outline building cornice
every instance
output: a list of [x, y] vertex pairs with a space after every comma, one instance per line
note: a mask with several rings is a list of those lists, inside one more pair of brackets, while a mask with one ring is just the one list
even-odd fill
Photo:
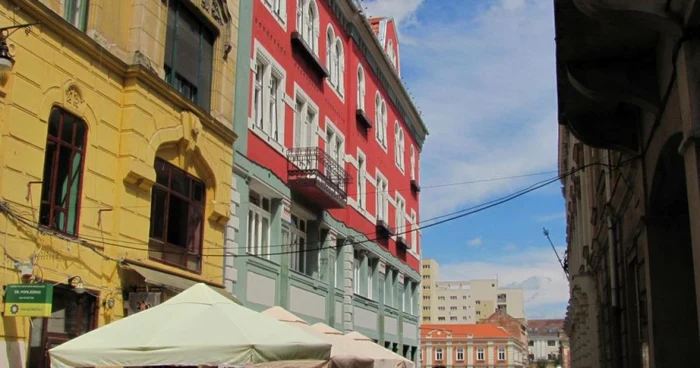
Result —
[[367, 63], [377, 76], [381, 84], [386, 91], [391, 102], [397, 107], [399, 114], [416, 141], [420, 151], [429, 132], [421, 116], [411, 98], [397, 71], [393, 66], [359, 5], [353, 0], [327, 0], [342, 26], [358, 46], [365, 56]]
[[100, 65], [124, 80], [123, 88], [135, 82], [151, 88], [158, 96], [172, 103], [179, 109], [192, 112], [199, 118], [203, 126], [210, 130], [216, 135], [224, 139], [228, 145], [232, 145], [237, 137], [232, 128], [224, 124], [190, 100], [184, 97], [154, 72], [139, 64], [129, 65], [86, 34], [71, 25], [56, 13], [45, 5], [38, 1], [24, 0], [14, 0], [16, 5], [29, 16], [41, 23], [40, 27], [54, 32], [63, 36], [65, 42], [74, 46], [89, 57], [100, 62]]

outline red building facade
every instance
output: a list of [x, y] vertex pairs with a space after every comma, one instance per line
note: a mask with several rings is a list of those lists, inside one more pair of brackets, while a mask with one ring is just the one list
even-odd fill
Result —
[[[399, 51], [396, 27], [392, 18], [367, 19], [353, 0], [254, 0], [252, 12], [252, 32], [249, 52], [250, 66], [247, 90], [250, 95], [244, 131], [237, 125], [238, 142], [234, 180], [239, 201], [233, 203], [235, 220], [233, 243], [248, 253], [236, 261], [235, 292], [248, 300], [250, 305], [262, 308], [273, 303], [345, 330], [357, 330], [396, 351], [410, 357], [417, 350], [420, 242], [419, 223], [419, 186], [420, 153], [427, 131], [400, 78]], [[259, 280], [261, 275], [271, 279], [277, 289], [273, 295], [260, 295]], [[314, 297], [325, 298], [324, 308], [312, 312], [300, 306], [302, 302], [314, 303]]]

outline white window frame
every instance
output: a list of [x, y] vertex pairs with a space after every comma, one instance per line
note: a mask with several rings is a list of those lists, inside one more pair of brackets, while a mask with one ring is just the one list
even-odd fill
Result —
[[375, 94], [375, 137], [375, 138], [384, 151], [387, 152], [388, 148], [387, 135], [387, 110], [386, 103], [378, 91]]
[[[283, 30], [287, 31], [287, 23], [286, 0], [262, 0], [262, 1], [275, 20], [279, 23]], [[274, 9], [277, 7], [279, 9]]]
[[[319, 53], [319, 49], [318, 45], [319, 41], [319, 32], [320, 28], [319, 23], [319, 9], [315, 0], [297, 0], [296, 19], [296, 29], [300, 34], [309, 47], [317, 57]], [[312, 16], [313, 19], [309, 19], [309, 10], [313, 11]], [[301, 9], [299, 9], [299, 5], [303, 5]]]
[[359, 295], [361, 294], [361, 272], [362, 256], [359, 250], [353, 250], [353, 290], [354, 294]]
[[366, 295], [365, 295], [368, 299], [373, 300], [374, 298], [373, 292], [374, 290], [373, 285], [374, 287], [374, 268], [373, 261], [369, 256], [365, 255], [365, 258], [367, 258], [367, 288]]
[[498, 348], [498, 361], [505, 361], [506, 359], [506, 353], [505, 348]]
[[416, 153], [415, 148], [413, 144], [411, 144], [410, 149], [410, 179], [413, 180], [417, 180], [416, 177]]
[[395, 155], [395, 163], [396, 165], [402, 173], [405, 173], [405, 145], [404, 141], [405, 137], [404, 134], [403, 129], [397, 120], [395, 120]]
[[443, 359], [443, 352], [442, 348], [436, 348], [435, 353], [435, 357], [436, 361], [442, 361]]
[[366, 85], [364, 69], [361, 64], [358, 64], [357, 77], [357, 100], [356, 105], [357, 103], [357, 109], [361, 110], [366, 112]]
[[456, 360], [459, 361], [464, 361], [464, 349], [460, 347], [458, 348], [457, 349], [456, 356]]
[[336, 37], [333, 49], [334, 55], [335, 64], [333, 65], [336, 69], [335, 74], [336, 78], [334, 87], [334, 90], [340, 99], [343, 100], [345, 91], [344, 86], [345, 60], [344, 48], [341, 37]]
[[[317, 135], [319, 116], [319, 109], [317, 104], [295, 83], [294, 100], [293, 139], [293, 147], [295, 148], [318, 147], [318, 139]], [[313, 113], [313, 118], [306, 128], [304, 128], [305, 120], [309, 114], [309, 112]], [[297, 111], [297, 102], [301, 103], [301, 112]], [[306, 137], [302, 137], [303, 133], [306, 133]], [[301, 127], [302, 131], [298, 132]], [[301, 121], [301, 126], [298, 124]], [[300, 117], [302, 120], [298, 120]]]
[[326, 44], [326, 68], [328, 71], [328, 76], [326, 80], [331, 87], [335, 87], [336, 83], [336, 77], [334, 73], [335, 69], [333, 68], [335, 61], [335, 53], [334, 49], [336, 36], [335, 35], [335, 31], [332, 25], [329, 23], [326, 30], [326, 36], [325, 40]]
[[[339, 164], [341, 168], [345, 169], [345, 142], [346, 142], [344, 134], [341, 131], [327, 116], [325, 121], [326, 129], [326, 134], [325, 138], [326, 148], [326, 153], [331, 157]], [[338, 152], [337, 158], [333, 156], [333, 148], [337, 146]], [[328, 138], [329, 130], [333, 134], [330, 142]]]
[[485, 360], [484, 353], [484, 349], [482, 348], [478, 348], [477, 351], [477, 361], [483, 361]]
[[[257, 39], [254, 43], [254, 54], [251, 63], [251, 69], [253, 73], [253, 82], [251, 88], [249, 128], [264, 141], [271, 145], [274, 148], [284, 154], [285, 120], [285, 108], [286, 70], [271, 55], [261, 44]], [[277, 124], [277, 134], [275, 137], [272, 120], [272, 112], [271, 107], [273, 97], [274, 100]], [[261, 66], [262, 72], [262, 83], [258, 85], [256, 77], [256, 68], [259, 62]], [[255, 103], [256, 92], [259, 87], [261, 91], [260, 108], [261, 111], [257, 111]], [[273, 77], [279, 81], [274, 96], [270, 93], [271, 81]], [[262, 113], [262, 127], [259, 126], [258, 113]]]
[[394, 48], [393, 40], [389, 39], [387, 43], [387, 55], [392, 63], [392, 67], [393, 66], [395, 70], [398, 70], [397, 63], [396, 51]]
[[[298, 213], [293, 212], [291, 216], [298, 219], [300, 225], [303, 221], [304, 227], [303, 231], [295, 226], [293, 219], [290, 223], [290, 243], [291, 247], [290, 268], [291, 269], [302, 274], [309, 275], [306, 273], [308, 266], [308, 261], [307, 257], [308, 247], [308, 219]], [[296, 239], [304, 239], [303, 246], [295, 243]]]
[[395, 233], [398, 236], [403, 236], [405, 240], [407, 238], [404, 233], [406, 230], [406, 222], [407, 218], [406, 213], [406, 202], [404, 198], [396, 190], [395, 197], [395, 216], [396, 224]]
[[357, 185], [356, 189], [357, 193], [357, 204], [358, 208], [362, 211], [366, 211], [367, 203], [367, 184], [367, 158], [365, 154], [358, 148], [357, 153]]
[[417, 250], [418, 244], [418, 228], [417, 215], [415, 210], [411, 210], [411, 250], [414, 252], [418, 251]]
[[386, 177], [377, 169], [375, 174], [376, 176], [376, 209], [375, 216], [377, 220], [382, 220], [388, 224], [389, 218], [388, 214], [389, 206], [389, 183]]
[[[270, 239], [272, 223], [272, 216], [271, 212], [272, 206], [272, 199], [254, 190], [250, 190], [249, 197], [253, 196], [257, 198], [261, 205], [259, 206], [249, 200], [248, 219], [247, 218], [248, 226], [247, 253], [266, 259], [270, 259]], [[267, 234], [264, 234], [263, 223], [264, 218], [267, 220]], [[262, 241], [263, 235], [266, 235], [267, 240], [266, 244]], [[264, 209], [264, 204], [266, 200], [268, 209]]]

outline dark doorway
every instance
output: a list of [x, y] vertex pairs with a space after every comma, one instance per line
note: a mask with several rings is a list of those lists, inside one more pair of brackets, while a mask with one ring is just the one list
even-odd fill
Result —
[[48, 350], [96, 328], [97, 298], [88, 292], [77, 294], [72, 288], [56, 285], [53, 292], [52, 313], [50, 318], [33, 318], [30, 339], [29, 360], [27, 368], [50, 368]]
[[700, 367], [700, 341], [698, 327], [693, 263], [685, 169], [683, 159], [677, 152], [682, 136], [678, 133], [667, 142], [659, 157], [652, 183], [650, 197], [650, 211], [647, 222], [649, 259], [650, 285], [652, 301], [652, 327], [655, 367], [660, 368], [685, 366]]

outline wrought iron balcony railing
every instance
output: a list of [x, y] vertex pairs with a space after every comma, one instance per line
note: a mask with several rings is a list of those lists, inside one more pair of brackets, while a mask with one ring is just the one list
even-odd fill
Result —
[[324, 151], [316, 147], [291, 148], [288, 153], [288, 173], [290, 186], [308, 197], [322, 207], [327, 208], [344, 208], [347, 200], [347, 189], [350, 179], [344, 167]]

